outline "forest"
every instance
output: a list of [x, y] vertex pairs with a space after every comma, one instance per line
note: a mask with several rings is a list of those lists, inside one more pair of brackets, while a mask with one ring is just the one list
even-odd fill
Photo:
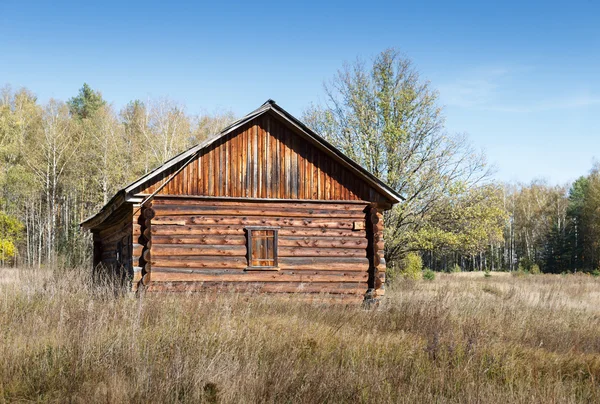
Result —
[[[405, 196], [406, 201], [387, 213], [385, 218], [386, 256], [388, 266], [401, 268], [407, 257], [419, 256], [426, 267], [439, 271], [522, 271], [560, 273], [583, 271], [597, 273], [600, 257], [600, 166], [596, 165], [572, 183], [555, 185], [540, 179], [527, 184], [498, 182], [485, 157], [464, 135], [448, 133], [444, 125], [444, 109], [440, 106], [438, 92], [423, 78], [410, 60], [394, 49], [388, 49], [369, 60], [360, 60], [344, 65], [324, 86], [325, 102], [306, 106], [300, 119], [353, 159]], [[183, 103], [167, 98], [133, 100], [119, 110], [102, 96], [102, 90], [85, 85], [68, 100], [38, 101], [34, 89], [5, 87], [0, 90], [0, 259], [3, 265], [39, 267], [49, 264], [67, 267], [91, 265], [91, 237], [79, 228], [79, 223], [102, 207], [117, 190], [182, 151], [213, 135], [237, 117], [230, 111], [189, 113]]]

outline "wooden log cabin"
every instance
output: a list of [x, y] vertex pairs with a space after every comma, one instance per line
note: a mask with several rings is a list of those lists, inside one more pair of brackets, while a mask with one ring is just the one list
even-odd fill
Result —
[[296, 119], [270, 99], [259, 108], [226, 128], [218, 135], [180, 154], [118, 192], [97, 214], [80, 224], [93, 233], [93, 266], [130, 279], [132, 290], [159, 291], [197, 291], [209, 289], [291, 293], [323, 293], [376, 299], [384, 294], [385, 269], [382, 213], [403, 199], [400, 195]]

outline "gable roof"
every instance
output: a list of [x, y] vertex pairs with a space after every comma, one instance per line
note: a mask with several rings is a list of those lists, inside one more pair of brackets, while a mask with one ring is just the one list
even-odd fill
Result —
[[277, 104], [274, 100], [269, 99], [257, 109], [223, 129], [218, 135], [208, 139], [170, 159], [160, 166], [118, 191], [112, 199], [95, 215], [83, 221], [80, 226], [90, 228], [101, 223], [124, 202], [132, 202], [131, 197], [143, 189], [144, 184], [159, 176], [168, 170], [181, 164], [181, 168], [188, 164], [204, 149], [209, 147], [223, 137], [241, 127], [253, 119], [266, 113], [271, 112], [296, 129], [306, 138], [373, 187], [377, 191], [394, 203], [404, 200], [402, 196], [357, 163], [348, 157]]

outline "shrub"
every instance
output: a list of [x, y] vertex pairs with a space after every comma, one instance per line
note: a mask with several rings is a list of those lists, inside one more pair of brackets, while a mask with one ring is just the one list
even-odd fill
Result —
[[435, 272], [432, 270], [428, 268], [426, 268], [423, 272], [422, 276], [423, 278], [423, 279], [431, 281], [435, 279]]
[[451, 272], [455, 273], [462, 272], [462, 271], [461, 267], [457, 264], [453, 264], [455, 265], [451, 268]]
[[531, 274], [536, 275], [541, 273], [540, 267], [536, 264], [534, 264], [530, 267], [529, 272]]
[[592, 276], [596, 277], [600, 276], [600, 269], [596, 269], [591, 272]]
[[417, 280], [421, 278], [423, 265], [422, 259], [420, 255], [416, 253], [410, 253], [402, 260], [401, 267], [401, 273], [404, 278], [413, 280]]
[[513, 276], [520, 277], [525, 276], [529, 274], [529, 270], [525, 269], [520, 263], [517, 269], [517, 270], [512, 273]]
[[490, 270], [488, 269], [487, 268], [484, 272], [484, 277], [486, 277], [487, 278], [492, 276]]
[[534, 264], [534, 262], [530, 259], [526, 257], [522, 257], [519, 261], [519, 268], [520, 268], [526, 271], [529, 271]]

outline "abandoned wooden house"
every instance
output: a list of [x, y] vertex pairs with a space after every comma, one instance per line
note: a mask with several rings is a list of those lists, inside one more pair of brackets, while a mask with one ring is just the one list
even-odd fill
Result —
[[180, 154], [118, 192], [97, 214], [80, 224], [93, 233], [93, 264], [113, 273], [124, 273], [132, 282], [132, 290], [161, 291], [205, 290], [210, 288], [268, 292], [324, 293], [376, 297], [384, 294], [385, 269], [382, 213], [402, 199], [400, 195], [296, 119], [270, 99], [259, 108], [223, 130], [220, 134]]

